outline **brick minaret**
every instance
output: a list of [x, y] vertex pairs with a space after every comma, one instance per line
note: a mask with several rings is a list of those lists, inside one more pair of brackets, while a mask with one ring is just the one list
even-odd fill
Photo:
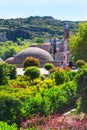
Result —
[[68, 39], [70, 34], [70, 27], [67, 23], [64, 28], [64, 39]]
[[70, 33], [70, 28], [68, 24], [67, 23], [64, 27], [64, 64], [67, 64], [69, 61], [69, 53], [68, 40]]

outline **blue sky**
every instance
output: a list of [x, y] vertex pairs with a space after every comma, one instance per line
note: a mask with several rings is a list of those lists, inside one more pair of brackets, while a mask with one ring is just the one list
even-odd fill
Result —
[[87, 20], [87, 0], [0, 0], [0, 18], [6, 18], [4, 19], [11, 18], [25, 18], [31, 16], [51, 16], [57, 19], [62, 20], [69, 20], [76, 21]]

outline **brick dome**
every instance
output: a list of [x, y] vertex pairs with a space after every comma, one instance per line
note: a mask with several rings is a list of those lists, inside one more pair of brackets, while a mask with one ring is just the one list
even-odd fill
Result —
[[17, 63], [17, 61], [23, 62], [26, 57], [31, 56], [37, 58], [41, 61], [53, 61], [53, 59], [49, 52], [46, 51], [37, 47], [30, 47], [28, 48], [27, 48], [19, 52], [14, 58], [14, 59]]
[[26, 57], [31, 56], [39, 59], [40, 63], [47, 62], [52, 62], [53, 60], [53, 58], [50, 54], [50, 53], [40, 48], [34, 46], [30, 46], [30, 47], [23, 50], [19, 52], [19, 53], [14, 56], [14, 58], [7, 59], [6, 62], [13, 64], [19, 65], [20, 64], [21, 66]]

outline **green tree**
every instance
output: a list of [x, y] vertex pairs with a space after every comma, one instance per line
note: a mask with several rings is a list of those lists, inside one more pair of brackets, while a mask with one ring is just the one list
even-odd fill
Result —
[[8, 65], [6, 63], [0, 63], [0, 85], [4, 85], [8, 83], [8, 79], [9, 77], [8, 74], [9, 76], [9, 72]]
[[9, 68], [9, 75], [10, 79], [16, 79], [17, 75], [16, 66], [15, 65], [11, 65], [10, 63]]
[[61, 70], [56, 70], [54, 73], [54, 78], [57, 86], [58, 85], [59, 85], [64, 83], [66, 79], [64, 72]]
[[0, 63], [0, 85], [4, 85], [8, 83], [8, 79], [15, 79], [17, 75], [16, 68], [16, 66], [12, 65], [10, 65], [6, 63], [2, 62], [4, 63]]
[[80, 59], [86, 61], [87, 63], [87, 52], [86, 54], [87, 50], [87, 22], [84, 22], [79, 24], [78, 33], [77, 31], [76, 35], [70, 37], [69, 41], [69, 45], [70, 51], [73, 56], [73, 59], [75, 62]]
[[77, 84], [77, 89], [78, 99], [80, 97], [79, 111], [86, 112], [87, 114], [87, 65], [84, 65], [84, 67], [83, 65], [77, 73], [76, 78], [75, 76], [75, 81]]
[[49, 70], [54, 68], [54, 65], [51, 63], [45, 63], [44, 66], [45, 69]]
[[24, 68], [32, 66], [37, 66], [37, 68], [40, 64], [39, 59], [37, 58], [32, 57], [28, 57], [24, 60], [23, 65]]
[[44, 38], [37, 37], [36, 39], [35, 37], [35, 42], [40, 44], [44, 43]]
[[32, 81], [37, 78], [39, 78], [40, 74], [40, 72], [39, 68], [35, 67], [27, 67], [25, 70], [24, 75], [29, 76], [30, 77], [30, 81], [31, 79]]
[[16, 52], [14, 48], [10, 48], [10, 49], [5, 51], [4, 54], [3, 58], [4, 60], [8, 58], [14, 56], [12, 55], [16, 54]]
[[15, 98], [14, 97], [13, 98], [11, 94], [11, 96], [7, 96], [3, 95], [3, 97], [0, 97], [0, 121], [5, 121], [9, 123], [13, 123], [17, 122], [17, 118], [18, 118], [21, 112], [20, 111], [21, 106], [21, 102]]

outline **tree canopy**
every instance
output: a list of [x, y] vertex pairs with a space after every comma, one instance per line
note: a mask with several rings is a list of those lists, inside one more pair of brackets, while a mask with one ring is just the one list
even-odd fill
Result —
[[[74, 35], [77, 31], [77, 23], [79, 22], [67, 21], [63, 21], [52, 18], [54, 17], [48, 16], [39, 17], [41, 16], [34, 16], [36, 17], [30, 16], [32, 17], [25, 18], [9, 19], [0, 19], [0, 32], [5, 35], [6, 35], [7, 40], [17, 41], [18, 38], [22, 38], [22, 40], [27, 39], [34, 39], [35, 37], [35, 41], [37, 37], [47, 39], [45, 38], [50, 38], [50, 37], [52, 38], [56, 36], [57, 37], [63, 37], [64, 33], [64, 26], [66, 23], [67, 22], [70, 26], [72, 33], [74, 33]], [[42, 39], [38, 39], [39, 43]]]
[[70, 51], [73, 56], [73, 60], [76, 62], [78, 60], [83, 60], [87, 62], [87, 22], [83, 22], [79, 24], [78, 31], [76, 34], [77, 35], [72, 35], [69, 40], [69, 45]]

